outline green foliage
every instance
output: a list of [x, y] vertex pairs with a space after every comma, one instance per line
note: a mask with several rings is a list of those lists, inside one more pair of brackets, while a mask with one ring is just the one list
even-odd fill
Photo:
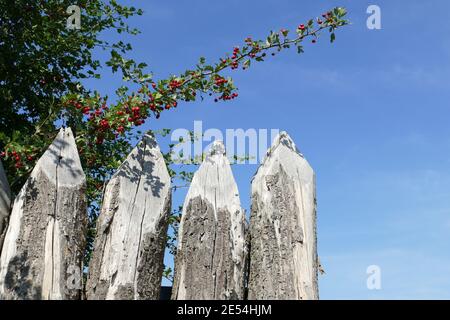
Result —
[[106, 30], [114, 30], [119, 33], [137, 34], [137, 30], [126, 25], [126, 19], [134, 15], [142, 14], [141, 10], [120, 5], [115, 1], [81, 0], [76, 3], [81, 9], [81, 30], [67, 30], [66, 22], [69, 15], [65, 11], [74, 1], [46, 0], [16, 0], [13, 5], [8, 1], [0, 0], [0, 103], [2, 110], [0, 114], [0, 150], [4, 150], [2, 154], [12, 191], [17, 193], [33, 168], [36, 160], [41, 156], [56, 135], [58, 127], [64, 122], [73, 129], [76, 135], [82, 162], [87, 174], [88, 196], [90, 207], [90, 228], [88, 236], [92, 239], [103, 183], [123, 159], [130, 149], [129, 136], [123, 136], [92, 148], [82, 147], [90, 144], [86, 129], [87, 122], [82, 112], [67, 109], [64, 103], [69, 97], [91, 97], [88, 103], [93, 104], [98, 95], [82, 85], [81, 80], [89, 78], [101, 78], [102, 63], [92, 55], [95, 48], [111, 51], [111, 57], [105, 64], [115, 71], [120, 71], [125, 79], [137, 82], [150, 77], [143, 73], [144, 64], [139, 64], [123, 56], [132, 49], [130, 44], [122, 41], [111, 43], [101, 38], [101, 33]]
[[[101, 62], [93, 57], [93, 48], [102, 48], [115, 53], [106, 64], [115, 69], [119, 69], [127, 76], [142, 76], [142, 70], [134, 61], [124, 59], [122, 55], [131, 50], [131, 46], [125, 42], [110, 43], [100, 38], [101, 31], [113, 30], [135, 34], [136, 30], [132, 29], [125, 23], [125, 19], [136, 14], [143, 14], [140, 10], [119, 5], [116, 1], [93, 1], [83, 0], [76, 2], [82, 9], [81, 30], [67, 30], [66, 21], [69, 15], [65, 10], [74, 2], [55, 0], [42, 1], [38, 0], [18, 0], [12, 5], [9, 1], [1, 0], [0, 5], [0, 102], [2, 109], [0, 116], [1, 133], [0, 138], [0, 148], [13, 150], [20, 155], [22, 161], [15, 161], [12, 166], [19, 170], [19, 178], [12, 180], [13, 191], [18, 191], [34, 163], [27, 159], [36, 159], [55, 136], [57, 127], [62, 124], [54, 121], [62, 118], [62, 113], [66, 112], [62, 103], [64, 95], [70, 94], [82, 96], [90, 93], [81, 85], [81, 79], [100, 77]], [[84, 126], [82, 116], [69, 113], [67, 119], [76, 131]], [[17, 176], [15, 170], [8, 170], [9, 178]]]
[[[233, 51], [210, 65], [202, 56], [195, 67], [165, 79], [153, 80], [152, 75], [144, 73], [145, 63], [137, 63], [125, 55], [132, 50], [131, 44], [121, 41], [111, 43], [101, 38], [102, 31], [113, 30], [118, 33], [137, 34], [138, 30], [127, 26], [126, 19], [134, 15], [141, 15], [142, 11], [135, 8], [120, 5], [114, 0], [79, 0], [77, 4], [82, 9], [81, 30], [67, 30], [66, 23], [68, 16], [65, 9], [74, 3], [70, 1], [52, 0], [16, 0], [14, 6], [4, 0], [0, 0], [0, 104], [2, 108], [0, 115], [0, 155], [4, 163], [13, 192], [18, 192], [37, 161], [56, 135], [58, 127], [63, 125], [71, 127], [74, 132], [83, 167], [87, 177], [87, 193], [90, 215], [86, 264], [89, 260], [95, 231], [95, 224], [102, 198], [102, 191], [106, 182], [131, 149], [131, 141], [138, 139], [141, 133], [135, 129], [150, 119], [159, 119], [162, 113], [177, 108], [180, 102], [190, 102], [210, 95], [215, 102], [232, 100], [238, 97], [237, 89], [232, 78], [224, 75], [225, 70], [248, 70], [254, 62], [261, 62], [285, 49], [296, 47], [298, 53], [303, 53], [307, 38], [314, 44], [324, 30], [329, 33], [331, 42], [335, 41], [335, 30], [348, 23], [344, 18], [346, 11], [342, 8], [336, 8], [316, 19], [300, 25], [293, 31], [283, 29], [278, 32], [272, 32], [263, 40], [246, 39], [241, 47], [233, 47]], [[117, 88], [117, 100], [112, 102], [97, 92], [83, 86], [82, 80], [89, 78], [100, 79], [102, 67], [109, 67], [112, 71], [121, 73], [124, 81], [138, 84], [139, 88], [135, 93], [125, 86]], [[192, 178], [192, 171], [183, 166], [174, 166], [170, 151], [164, 155], [173, 181], [182, 183], [173, 188], [186, 187]], [[97, 48], [110, 51], [110, 59], [103, 63], [94, 57], [93, 51]], [[181, 207], [173, 215], [171, 222], [175, 233], [181, 212]], [[175, 238], [169, 240], [169, 248], [175, 253]], [[168, 135], [170, 130], [165, 129], [158, 133]]]

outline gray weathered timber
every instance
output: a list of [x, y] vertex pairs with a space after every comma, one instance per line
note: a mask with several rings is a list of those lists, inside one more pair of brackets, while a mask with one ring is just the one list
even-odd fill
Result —
[[246, 231], [245, 214], [241, 206], [237, 187], [222, 143], [215, 141], [210, 152], [194, 176], [183, 206], [183, 214], [179, 229], [178, 242], [178, 248], [175, 260], [175, 274], [172, 299], [184, 300], [189, 299], [197, 300], [210, 299], [244, 299], [244, 273], [246, 256], [245, 235]]
[[154, 138], [147, 134], [118, 169], [106, 186], [101, 212], [97, 224], [97, 232], [92, 260], [90, 264], [86, 293], [87, 299], [113, 299], [118, 300], [159, 299], [163, 268], [163, 262], [166, 240], [168, 223], [171, 207], [171, 180], [164, 159]]
[[249, 299], [318, 299], [318, 285], [317, 281], [318, 263], [316, 239], [316, 211], [315, 178], [314, 172], [303, 156], [296, 148], [294, 143], [286, 132], [282, 132], [275, 140], [258, 170], [252, 181], [252, 203], [250, 225], [251, 248], [250, 252]]
[[79, 299], [81, 295], [81, 282], [83, 254], [85, 243], [85, 232], [87, 216], [85, 195], [86, 181], [81, 165], [74, 138], [71, 129], [61, 129], [54, 141], [37, 163], [29, 178], [15, 200], [9, 222], [0, 259], [0, 297], [4, 299]]
[[0, 253], [1, 253], [4, 237], [6, 233], [6, 229], [11, 209], [11, 197], [9, 185], [5, 174], [1, 160], [0, 161]]

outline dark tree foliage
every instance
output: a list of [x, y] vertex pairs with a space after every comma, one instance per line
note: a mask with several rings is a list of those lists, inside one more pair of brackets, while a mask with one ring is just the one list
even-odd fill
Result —
[[[39, 158], [54, 138], [62, 125], [70, 126], [75, 133], [76, 141], [83, 167], [86, 173], [90, 223], [85, 261], [89, 260], [103, 187], [107, 180], [131, 149], [131, 141], [139, 138], [140, 132], [134, 129], [149, 119], [159, 119], [162, 112], [175, 109], [179, 102], [195, 101], [199, 97], [210, 95], [215, 102], [232, 100], [238, 96], [232, 78], [224, 75], [225, 70], [247, 70], [253, 62], [262, 62], [281, 51], [293, 47], [300, 53], [304, 52], [305, 40], [312, 46], [316, 43], [323, 31], [329, 33], [331, 42], [335, 41], [335, 30], [348, 23], [344, 18], [346, 13], [344, 8], [336, 8], [297, 26], [293, 31], [285, 29], [270, 33], [265, 40], [246, 38], [242, 46], [233, 48], [231, 54], [226, 54], [215, 63], [210, 64], [202, 57], [195, 67], [167, 79], [153, 80], [152, 75], [144, 73], [145, 63], [138, 63], [126, 57], [133, 47], [125, 41], [109, 42], [102, 38], [105, 30], [134, 35], [139, 31], [128, 26], [126, 21], [129, 17], [142, 14], [142, 10], [118, 4], [116, 0], [80, 0], [76, 2], [60, 0], [0, 0], [0, 156], [5, 166], [12, 191], [17, 194]], [[116, 89], [117, 99], [111, 103], [98, 92], [83, 85], [83, 80], [91, 78], [100, 79], [104, 68], [121, 73], [124, 82], [134, 83], [140, 89], [134, 92], [124, 85]], [[67, 20], [72, 14], [66, 9], [75, 4], [81, 9], [81, 29], [67, 29]], [[189, 180], [192, 176], [191, 172], [173, 169], [170, 151], [164, 155], [173, 179]], [[110, 58], [103, 62], [95, 56], [96, 49], [108, 50]], [[176, 226], [181, 210], [175, 210], [172, 223]], [[175, 238], [171, 238], [169, 247], [173, 252]], [[161, 134], [169, 134], [166, 129]]]

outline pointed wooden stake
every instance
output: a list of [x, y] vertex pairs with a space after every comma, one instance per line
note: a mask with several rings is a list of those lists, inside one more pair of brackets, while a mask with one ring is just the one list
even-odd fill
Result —
[[2, 246], [5, 235], [11, 209], [11, 197], [9, 185], [3, 167], [1, 160], [0, 161], [0, 254], [2, 250]]
[[179, 245], [176, 257], [175, 268], [175, 275], [172, 299], [244, 299], [244, 273], [246, 252], [245, 241], [245, 215], [240, 203], [238, 191], [222, 142], [214, 142], [210, 152], [194, 176], [184, 203], [182, 219], [180, 224], [178, 240]]
[[95, 242], [93, 255], [90, 265], [86, 293], [88, 299], [119, 299], [123, 300], [142, 299], [159, 299], [163, 268], [163, 261], [166, 241], [168, 222], [171, 206], [171, 180], [163, 157], [153, 136], [146, 135], [143, 139], [130, 154], [109, 182], [105, 190], [102, 208], [97, 225], [97, 234]]
[[252, 184], [252, 206], [250, 222], [251, 247], [250, 256], [249, 299], [318, 299], [318, 287], [317, 280], [318, 264], [316, 238], [316, 219], [315, 176], [313, 170], [303, 156], [297, 150], [294, 143], [286, 132], [282, 132], [275, 140], [253, 179]]
[[85, 242], [85, 226], [87, 216], [85, 194], [85, 176], [82, 169], [74, 138], [71, 129], [61, 129], [52, 144], [39, 160], [26, 183], [15, 200], [0, 259], [0, 297], [4, 299], [80, 299], [82, 284], [82, 261]]

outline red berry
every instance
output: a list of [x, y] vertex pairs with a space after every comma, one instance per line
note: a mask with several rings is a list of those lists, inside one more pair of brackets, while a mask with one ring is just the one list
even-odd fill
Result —
[[100, 121], [100, 126], [104, 129], [105, 129], [109, 128], [109, 124], [108, 120], [104, 119]]
[[305, 28], [304, 24], [300, 24], [298, 27], [298, 29], [302, 30], [306, 29]]
[[1, 156], [2, 158], [6, 156], [6, 153], [5, 152], [1, 152], [0, 154], [0, 158]]

